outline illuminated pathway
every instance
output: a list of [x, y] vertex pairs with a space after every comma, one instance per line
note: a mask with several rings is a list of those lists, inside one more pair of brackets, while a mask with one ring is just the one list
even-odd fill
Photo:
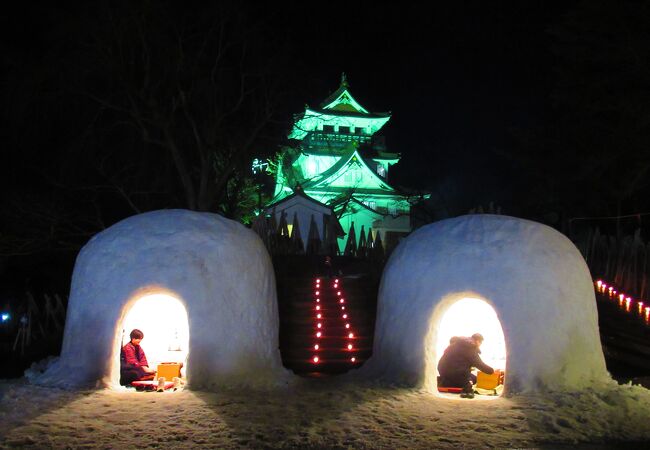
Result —
[[358, 363], [357, 349], [355, 345], [355, 334], [350, 311], [347, 307], [345, 292], [340, 279], [325, 279], [317, 278], [314, 283], [314, 294], [313, 311], [314, 319], [312, 355], [311, 361], [314, 366], [314, 371], [341, 371], [352, 367]]
[[619, 307], [629, 313], [639, 316], [646, 324], [650, 324], [650, 307], [647, 301], [633, 298], [614, 286], [606, 283], [601, 280], [597, 280], [595, 283], [597, 293], [601, 294], [605, 298], [611, 299], [612, 301], [617, 302]]
[[289, 279], [279, 288], [280, 322], [280, 349], [284, 366], [297, 374], [311, 376], [319, 376], [323, 374], [340, 374], [360, 366], [371, 356], [376, 310], [376, 285], [374, 279], [359, 277], [346, 279], [310, 275], [303, 277], [296, 277]]

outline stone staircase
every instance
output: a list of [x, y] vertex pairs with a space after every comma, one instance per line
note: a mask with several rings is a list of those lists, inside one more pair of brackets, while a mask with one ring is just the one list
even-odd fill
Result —
[[326, 374], [339, 374], [360, 366], [371, 356], [375, 321], [378, 280], [370, 275], [352, 274], [329, 277], [314, 272], [291, 277], [286, 276], [278, 279], [278, 300], [280, 316], [280, 348], [284, 366], [299, 375], [316, 376]]

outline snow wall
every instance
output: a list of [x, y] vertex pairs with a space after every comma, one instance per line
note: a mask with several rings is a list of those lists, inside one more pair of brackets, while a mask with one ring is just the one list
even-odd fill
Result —
[[436, 339], [442, 316], [451, 304], [467, 296], [485, 300], [495, 309], [505, 335], [507, 358], [505, 393], [511, 393], [550, 389], [555, 390], [578, 389], [609, 380], [600, 341], [594, 288], [588, 267], [578, 250], [568, 238], [548, 226], [512, 217], [491, 215], [470, 215], [434, 223], [415, 231], [396, 248], [386, 265], [380, 286], [373, 355], [364, 372], [396, 382], [418, 386], [436, 392]]
[[279, 326], [274, 273], [268, 253], [257, 235], [240, 224], [217, 215], [180, 210], [164, 210], [137, 215], [122, 221], [93, 237], [83, 248], [77, 258], [73, 275], [61, 356], [43, 375], [36, 379], [36, 383], [64, 387], [107, 386], [116, 384], [115, 364], [119, 369], [119, 352], [122, 330], [118, 328], [131, 306], [144, 295], [155, 293], [169, 294], [183, 302], [188, 316], [190, 341], [187, 365], [187, 379], [189, 387], [209, 389], [227, 384], [274, 384], [288, 377], [288, 372], [282, 367], [279, 349]]

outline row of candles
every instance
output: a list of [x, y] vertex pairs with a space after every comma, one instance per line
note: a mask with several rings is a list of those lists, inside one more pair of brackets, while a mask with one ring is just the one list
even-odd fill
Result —
[[636, 304], [636, 309], [640, 315], [644, 317], [646, 323], [650, 323], [650, 306], [647, 306], [643, 301], [632, 299], [631, 297], [615, 288], [613, 285], [605, 283], [601, 280], [597, 280], [595, 284], [597, 292], [607, 296], [610, 298], [618, 301], [619, 306], [624, 307], [627, 312], [631, 312], [633, 304]]
[[[321, 280], [317, 277], [315, 285], [315, 297], [316, 331], [315, 336], [316, 340], [313, 347], [314, 353], [311, 361], [315, 364], [321, 362], [321, 358], [317, 355], [321, 347], [320, 340], [324, 332], [324, 310], [321, 301]], [[348, 342], [346, 348], [347, 352], [353, 352], [354, 348], [353, 343], [354, 335], [352, 331], [345, 305], [345, 299], [342, 295], [339, 285], [339, 279], [333, 280], [333, 288], [336, 292], [338, 302], [337, 305], [340, 309], [341, 319], [345, 321], [345, 327]], [[352, 354], [350, 358], [350, 362], [355, 363], [357, 358]]]

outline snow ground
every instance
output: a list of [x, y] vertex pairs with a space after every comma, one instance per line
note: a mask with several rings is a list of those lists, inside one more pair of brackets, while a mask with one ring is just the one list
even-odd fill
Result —
[[[480, 401], [456, 398], [451, 401], [423, 391], [375, 384], [354, 384], [342, 379], [302, 379], [290, 386], [276, 391], [226, 390], [216, 392], [184, 391], [160, 393], [113, 390], [67, 390], [30, 385], [23, 380], [0, 380], [0, 448], [372, 448], [524, 448], [588, 442], [595, 444], [624, 440], [638, 444], [650, 441], [650, 390], [637, 386], [617, 386], [614, 382], [599, 391], [589, 390], [578, 393], [548, 393]], [[603, 448], [584, 444], [581, 448]]]

